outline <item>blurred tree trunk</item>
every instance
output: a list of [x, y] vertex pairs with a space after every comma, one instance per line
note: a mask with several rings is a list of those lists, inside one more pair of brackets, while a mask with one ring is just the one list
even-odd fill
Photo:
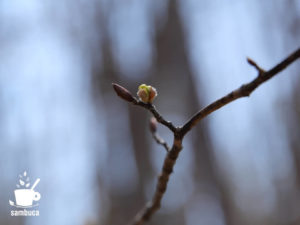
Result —
[[[287, 224], [296, 225], [300, 224], [300, 205], [299, 201], [300, 185], [300, 100], [300, 79], [298, 78], [296, 82], [293, 83], [293, 88], [291, 98], [286, 100], [282, 109], [283, 115], [280, 115], [285, 119], [283, 124], [286, 128], [288, 141], [293, 162], [295, 166], [294, 174], [289, 177], [290, 184], [278, 182], [276, 185], [278, 202], [277, 209], [279, 216], [275, 217], [280, 219], [277, 224]], [[277, 3], [277, 9], [282, 16], [280, 20], [281, 25], [280, 28], [283, 34], [284, 33], [288, 35], [283, 44], [288, 48], [294, 47], [293, 43], [298, 42], [297, 36], [299, 36], [300, 17], [297, 9], [299, 2], [295, 0], [287, 1], [284, 7], [279, 7]], [[293, 66], [296, 67], [296, 73], [299, 73], [300, 69], [299, 63]], [[284, 17], [288, 13], [290, 17]]]
[[[117, 191], [109, 190], [105, 194], [108, 196], [110, 208], [108, 210], [108, 215], [105, 220], [104, 218], [105, 224], [122, 224], [127, 223], [140, 208], [144, 205], [146, 201], [144, 193], [146, 185], [150, 184], [149, 180], [153, 177], [153, 172], [149, 154], [150, 149], [147, 140], [148, 131], [147, 114], [142, 110], [127, 103], [128, 107], [117, 113], [124, 114], [129, 114], [130, 136], [132, 138], [134, 158], [136, 162], [138, 178], [136, 176], [137, 184], [129, 194], [122, 193], [122, 190]], [[99, 61], [94, 61], [93, 66], [93, 83], [95, 102], [98, 111], [105, 110], [108, 124], [107, 134], [114, 134], [114, 137], [121, 137], [124, 131], [118, 127], [109, 125], [112, 120], [111, 115], [112, 110], [111, 102], [111, 98], [117, 98], [111, 86], [111, 82], [120, 83], [130, 90], [137, 89], [137, 84], [123, 79], [118, 72], [118, 65], [116, 65], [112, 56], [111, 43], [105, 28], [108, 24], [102, 24], [101, 32], [104, 37], [102, 44], [102, 65], [99, 65]], [[108, 138], [109, 157], [111, 161], [106, 166], [111, 167], [107, 170], [115, 170], [119, 163], [114, 162], [114, 155], [123, 149], [115, 149], [114, 144], [120, 141]], [[99, 176], [99, 185], [101, 185], [103, 177]], [[100, 103], [99, 99], [102, 99], [102, 103]], [[128, 171], [121, 171], [125, 173]], [[100, 57], [94, 57], [97, 59]], [[100, 193], [102, 196], [104, 193]]]
[[[157, 82], [159, 92], [167, 102], [161, 103], [162, 107], [167, 107], [166, 111], [170, 113], [175, 110], [177, 114], [184, 115], [186, 119], [201, 108], [201, 99], [198, 99], [198, 92], [201, 92], [201, 88], [194, 79], [190, 65], [189, 60], [186, 42], [187, 42], [183, 27], [179, 13], [179, 5], [177, 1], [169, 1], [168, 18], [164, 27], [158, 34], [156, 40], [157, 55], [155, 63], [155, 68], [153, 73]], [[224, 213], [225, 219], [227, 224], [231, 224], [231, 216], [229, 208], [231, 204], [229, 198], [225, 185], [222, 180], [218, 178], [214, 157], [214, 153], [208, 131], [206, 121], [201, 122], [192, 133], [193, 149], [183, 149], [183, 151], [193, 151], [194, 167], [194, 178], [196, 185], [196, 189], [198, 193], [205, 193], [213, 195], [217, 193], [210, 192], [206, 187], [213, 187], [212, 189], [217, 190]], [[182, 215], [178, 214], [173, 216], [178, 217]], [[177, 221], [181, 221], [179, 217]], [[181, 222], [177, 224], [183, 224]]]
[[[294, 173], [288, 179], [290, 180], [290, 184], [278, 182], [277, 184], [278, 206], [278, 211], [281, 218], [282, 216], [282, 224], [286, 224], [287, 221], [292, 225], [296, 225], [300, 224], [300, 205], [299, 201], [300, 185], [300, 142], [299, 144], [300, 136], [300, 90], [300, 79], [298, 79], [298, 82], [294, 84], [292, 98], [285, 102], [283, 109], [281, 113], [283, 113], [282, 117], [285, 119], [283, 124], [286, 126], [286, 130], [288, 139], [289, 149], [291, 152], [292, 158], [294, 165]], [[299, 65], [297, 71], [300, 71]]]
[[[195, 83], [190, 66], [188, 56], [182, 22], [179, 15], [179, 10], [177, 1], [170, 1], [168, 9], [168, 18], [164, 26], [157, 30], [155, 42], [156, 56], [152, 67], [149, 72], [154, 75], [143, 83], [151, 82], [159, 91], [159, 95], [163, 97], [164, 102], [157, 101], [159, 108], [164, 114], [181, 115], [186, 119], [201, 108], [198, 98], [198, 92], [202, 87], [195, 87]], [[133, 191], [129, 195], [111, 190], [106, 193], [100, 193], [100, 195], [106, 194], [110, 202], [107, 217], [104, 224], [123, 224], [133, 217], [138, 210], [143, 207], [147, 200], [144, 195], [146, 185], [151, 184], [150, 180], [156, 179], [150, 160], [151, 154], [147, 136], [151, 134], [148, 131], [148, 116], [145, 111], [128, 104], [128, 108], [119, 114], [129, 112], [129, 117], [130, 131], [132, 135], [133, 150], [138, 172], [137, 185]], [[184, 151], [193, 151], [194, 159], [194, 168], [193, 175], [196, 186], [196, 192], [214, 195], [215, 193], [205, 187], [208, 187], [217, 190], [220, 202], [224, 212], [226, 223], [231, 224], [229, 210], [230, 203], [225, 186], [218, 177], [216, 169], [213, 150], [210, 141], [209, 134], [205, 120], [192, 133], [193, 149], [184, 149]], [[102, 25], [102, 36], [105, 36], [102, 46], [102, 66], [99, 65], [98, 57], [94, 56], [93, 69], [93, 81], [94, 95], [96, 106], [99, 111], [105, 109], [108, 123], [113, 118], [110, 118], [111, 107], [110, 102], [111, 96], [115, 97], [111, 87], [111, 82], [119, 82], [130, 90], [135, 90], [139, 84], [124, 80], [118, 73], [118, 66], [114, 62], [111, 50], [111, 43], [105, 28], [103, 29], [107, 24]], [[184, 206], [176, 212], [169, 215], [158, 213], [149, 224], [161, 224], [168, 223], [181, 225], [185, 224]], [[114, 170], [115, 164], [113, 155], [121, 150], [114, 148], [114, 143], [118, 141], [109, 138], [108, 143], [110, 161], [107, 164], [109, 170]], [[114, 137], [122, 135], [122, 131], [116, 127], [108, 126], [107, 134], [115, 134]], [[93, 53], [98, 52], [94, 48]], [[98, 100], [102, 99], [101, 104]]]
[[[133, 140], [134, 156], [137, 163], [138, 174], [137, 181], [137, 185], [134, 190], [130, 191], [130, 194], [120, 193], [114, 190], [118, 190], [122, 193], [122, 190], [115, 188], [112, 190], [108, 190], [107, 196], [109, 196], [110, 206], [108, 210], [109, 213], [106, 220], [106, 224], [123, 224], [128, 221], [145, 201], [143, 193], [144, 181], [148, 176], [147, 175], [151, 169], [149, 165], [149, 159], [147, 156], [147, 152], [149, 148], [145, 141], [145, 135], [133, 135], [136, 134], [142, 134], [145, 130], [145, 125], [137, 123], [144, 120], [145, 115], [139, 112], [133, 111], [131, 105], [128, 105], [128, 109], [122, 109], [119, 113], [129, 114], [130, 122], [130, 128]], [[105, 110], [108, 124], [107, 134], [115, 134], [113, 137], [122, 136], [123, 130], [115, 126], [110, 126], [110, 121], [112, 121], [111, 114], [112, 109], [110, 103], [110, 97], [116, 97], [111, 87], [111, 83], [114, 82], [118, 83], [120, 79], [116, 71], [111, 54], [109, 42], [104, 42], [103, 47], [103, 69], [94, 71], [95, 89], [98, 89], [100, 84], [101, 96], [97, 96], [102, 98], [104, 105], [98, 105], [99, 110]], [[117, 152], [123, 149], [116, 149], [114, 143], [118, 142], [118, 140], [113, 140], [109, 138], [108, 143], [110, 162], [106, 164], [108, 170], [115, 170], [119, 163], [114, 161], [114, 155], [119, 153]], [[125, 86], [130, 87], [130, 84], [124, 84]], [[100, 193], [102, 196], [104, 193]]]

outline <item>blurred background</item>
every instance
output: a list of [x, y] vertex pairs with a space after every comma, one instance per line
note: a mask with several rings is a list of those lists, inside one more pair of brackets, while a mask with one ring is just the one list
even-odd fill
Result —
[[[150, 84], [157, 88], [159, 94], [155, 102], [156, 107], [167, 119], [180, 126], [199, 109], [252, 79], [258, 74], [246, 61], [247, 56], [252, 58], [265, 69], [269, 69], [299, 47], [300, 33], [300, 5], [298, 0], [239, 1], [203, 0], [66, 0], [57, 1], [44, 0], [0, 0], [0, 209], [0, 225], [116, 225], [127, 224], [141, 207], [152, 197], [166, 151], [154, 142], [148, 129], [149, 112], [128, 104], [116, 96], [111, 86], [112, 82], [119, 83], [135, 94], [140, 83]], [[248, 98], [238, 100], [210, 115], [186, 136], [183, 144], [184, 148], [177, 162], [161, 207], [148, 224], [197, 225], [295, 225], [300, 223], [300, 62], [298, 61], [271, 80], [261, 86]], [[13, 194], [19, 175], [26, 170], [31, 180], [42, 179], [36, 188], [42, 197], [37, 208], [40, 212], [40, 217], [10, 217], [9, 199], [15, 200]], [[159, 126], [159, 132], [171, 145], [172, 135], [166, 128]]]

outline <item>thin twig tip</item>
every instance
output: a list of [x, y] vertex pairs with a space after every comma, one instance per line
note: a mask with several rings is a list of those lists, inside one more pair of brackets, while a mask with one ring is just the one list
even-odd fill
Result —
[[251, 65], [256, 67], [258, 65], [253, 61], [255, 60], [250, 59], [252, 58], [247, 57], [247, 62]]
[[247, 56], [247, 61], [251, 66], [255, 67], [257, 71], [258, 71], [260, 76], [263, 75], [264, 71], [265, 72], [260, 66], [259, 67], [255, 61], [248, 57]]

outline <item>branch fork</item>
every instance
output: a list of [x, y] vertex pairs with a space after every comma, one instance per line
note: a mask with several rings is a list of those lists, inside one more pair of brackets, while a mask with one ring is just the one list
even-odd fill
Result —
[[[176, 127], [169, 121], [165, 120], [163, 116], [158, 112], [152, 103], [144, 103], [136, 98], [125, 88], [117, 84], [112, 84], [114, 89], [118, 96], [134, 105], [144, 108], [152, 113], [154, 117], [150, 121], [150, 130], [155, 141], [166, 149], [167, 153], [165, 157], [161, 173], [158, 177], [157, 185], [152, 200], [147, 203], [134, 218], [130, 225], [142, 225], [144, 222], [149, 220], [152, 216], [160, 207], [162, 198], [167, 188], [168, 181], [180, 152], [182, 149], [182, 142], [185, 135], [204, 118], [213, 112], [239, 98], [249, 96], [258, 87], [263, 83], [273, 77], [295, 61], [300, 57], [300, 48], [299, 48], [285, 59], [268, 71], [263, 70], [256, 62], [249, 58], [247, 58], [248, 63], [258, 71], [258, 76], [250, 82], [243, 85], [239, 88], [231, 92], [210, 104], [196, 113], [181, 127]], [[170, 148], [164, 140], [158, 135], [156, 130], [157, 122], [158, 122], [170, 129], [174, 136], [172, 147]]]

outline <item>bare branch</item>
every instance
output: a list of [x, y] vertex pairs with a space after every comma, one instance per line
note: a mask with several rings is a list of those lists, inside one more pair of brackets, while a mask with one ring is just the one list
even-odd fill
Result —
[[147, 203], [145, 207], [137, 214], [131, 224], [134, 225], [141, 225], [146, 221], [148, 221], [155, 212], [160, 208], [161, 204], [161, 200], [166, 190], [170, 175], [173, 171], [173, 168], [175, 164], [179, 154], [182, 148], [182, 139], [175, 136], [174, 139], [173, 145], [171, 149], [166, 156], [163, 165], [162, 171], [158, 178], [158, 181], [154, 195], [151, 201]]
[[164, 147], [167, 152], [171, 151], [170, 150], [170, 148], [164, 139], [160, 137], [157, 133], [157, 132], [153, 133], [152, 132], [152, 136], [156, 142]]
[[124, 100], [132, 103], [132, 104], [140, 106], [150, 111], [159, 123], [163, 124], [164, 125], [170, 129], [173, 133], [177, 131], [178, 130], [171, 122], [164, 119], [160, 113], [156, 110], [155, 106], [150, 103], [145, 103], [141, 101], [140, 101], [134, 97], [132, 95], [127, 89], [118, 84], [112, 83], [112, 85], [117, 95]]
[[[182, 148], [182, 141], [184, 137], [198, 122], [211, 113], [233, 101], [239, 98], [248, 96], [259, 86], [283, 70], [300, 57], [300, 48], [293, 53], [269, 71], [265, 71], [252, 60], [248, 58], [248, 63], [255, 67], [260, 74], [252, 81], [231, 92], [225, 96], [212, 103], [192, 116], [182, 127], [176, 127], [170, 122], [165, 120], [158, 112], [152, 104], [147, 104], [140, 101], [135, 98], [132, 99], [129, 91], [121, 89], [117, 87], [117, 94], [122, 98], [134, 104], [142, 107], [148, 110], [153, 114], [157, 121], [169, 128], [174, 133], [174, 141], [171, 149], [166, 145], [164, 145], [165, 142], [154, 136], [154, 138], [158, 143], [163, 145], [167, 149], [169, 149], [164, 161], [161, 173], [158, 178], [157, 185], [152, 200], [146, 204], [146, 205], [135, 217], [131, 225], [141, 225], [146, 221], [148, 221], [151, 217], [160, 207], [162, 198], [167, 188], [168, 181], [179, 154]], [[156, 132], [156, 126], [150, 126], [150, 129], [154, 135]]]
[[[263, 83], [271, 78], [280, 72], [300, 57], [300, 48], [294, 52], [289, 56], [277, 65], [270, 70], [265, 72], [262, 72], [259, 76], [249, 83], [243, 85], [239, 88], [233, 91], [202, 109], [189, 119], [181, 129], [181, 135], [183, 136], [202, 119], [211, 113], [231, 102], [239, 98], [248, 96], [259, 86]], [[248, 59], [249, 63], [254, 66], [259, 70], [260, 69], [255, 62], [251, 59], [250, 63]]]
[[156, 142], [164, 147], [167, 152], [171, 151], [170, 150], [170, 148], [164, 139], [159, 136], [157, 132], [157, 121], [153, 116], [150, 120], [149, 124], [149, 128], [152, 134], [152, 136]]
[[164, 125], [170, 129], [173, 133], [178, 131], [178, 127], [177, 129], [171, 122], [164, 119], [162, 115], [158, 112], [153, 104], [147, 103], [149, 104], [141, 102], [143, 101], [136, 100], [133, 104], [140, 106], [150, 111], [159, 123], [163, 124]]

